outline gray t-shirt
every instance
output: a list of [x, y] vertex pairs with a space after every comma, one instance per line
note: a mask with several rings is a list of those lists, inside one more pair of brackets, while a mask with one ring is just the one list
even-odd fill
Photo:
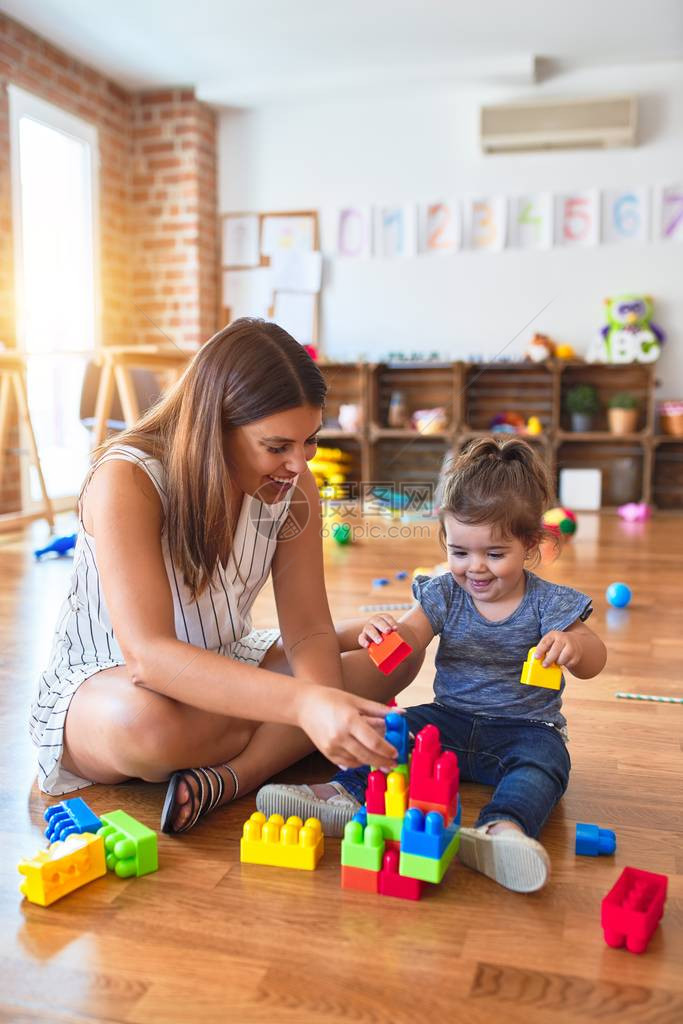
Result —
[[457, 584], [450, 572], [433, 578], [418, 575], [413, 584], [413, 593], [440, 639], [435, 661], [436, 671], [434, 690], [437, 701], [464, 713], [538, 720], [556, 725], [563, 731], [567, 723], [561, 712], [561, 695], [565, 684], [564, 677], [559, 691], [520, 684], [521, 669], [529, 651], [549, 630], [564, 630], [578, 619], [585, 621], [592, 612], [591, 599], [577, 590], [551, 583], [525, 570], [526, 584], [524, 596], [513, 614], [500, 621], [488, 621], [478, 612], [470, 595]]

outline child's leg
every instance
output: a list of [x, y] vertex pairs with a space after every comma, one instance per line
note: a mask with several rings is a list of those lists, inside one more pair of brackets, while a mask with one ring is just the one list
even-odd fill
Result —
[[473, 772], [478, 781], [495, 786], [491, 799], [480, 811], [475, 827], [490, 826], [497, 822], [513, 822], [526, 835], [537, 838], [552, 810], [567, 788], [570, 768], [570, 761], [566, 746], [557, 729], [547, 724], [507, 719], [483, 719], [475, 725], [474, 741], [477, 751], [474, 759]]
[[475, 720], [472, 739], [476, 752], [472, 759], [473, 778], [479, 782], [496, 786], [491, 799], [481, 811], [473, 829], [461, 829], [460, 860], [514, 891], [527, 892], [541, 888], [549, 877], [550, 865], [547, 853], [535, 839], [553, 808], [564, 792], [568, 782], [570, 762], [564, 742], [556, 729], [543, 723], [488, 718]]

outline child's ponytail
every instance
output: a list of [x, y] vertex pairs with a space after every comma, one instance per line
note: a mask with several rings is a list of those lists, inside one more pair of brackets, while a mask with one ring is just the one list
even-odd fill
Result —
[[475, 524], [490, 523], [496, 527], [501, 536], [518, 538], [531, 552], [538, 549], [539, 544], [546, 535], [542, 522], [542, 515], [553, 502], [554, 489], [547, 466], [534, 449], [525, 441], [516, 437], [500, 440], [489, 437], [474, 440], [449, 466], [440, 481], [439, 498], [442, 544], [445, 540], [444, 527], [444, 516], [449, 513], [462, 523]]

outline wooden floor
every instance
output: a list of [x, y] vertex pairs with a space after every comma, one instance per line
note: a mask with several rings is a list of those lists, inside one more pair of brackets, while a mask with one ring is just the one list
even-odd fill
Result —
[[[45, 910], [20, 900], [15, 862], [42, 847], [42, 812], [50, 802], [35, 787], [32, 749], [26, 731], [27, 708], [38, 671], [44, 663], [71, 565], [67, 559], [35, 564], [30, 549], [45, 535], [37, 524], [24, 535], [0, 537], [0, 721], [0, 841], [2, 860], [0, 939], [0, 1019], [4, 1021], [206, 1022], [319, 1022], [365, 1024], [428, 1021], [506, 1022], [591, 1021], [648, 1024], [683, 1022], [683, 706], [615, 701], [615, 690], [683, 695], [682, 520], [669, 518], [631, 527], [612, 517], [581, 516], [577, 539], [543, 575], [578, 586], [595, 597], [593, 624], [608, 642], [609, 665], [597, 681], [570, 680], [565, 704], [570, 726], [573, 769], [569, 790], [543, 834], [554, 867], [549, 887], [531, 896], [514, 895], [456, 863], [444, 883], [418, 904], [346, 892], [339, 889], [339, 842], [331, 840], [320, 868], [312, 874], [239, 865], [240, 827], [255, 806], [250, 794], [181, 840], [159, 836], [160, 872], [138, 880], [100, 879]], [[328, 584], [335, 618], [356, 614], [360, 604], [409, 599], [409, 583], [403, 582], [372, 592], [371, 578], [441, 560], [434, 537], [399, 540], [377, 538], [327, 550]], [[665, 917], [646, 954], [639, 957], [604, 945], [599, 922], [601, 899], [626, 864], [669, 874], [670, 885]], [[164, 788], [129, 783], [119, 788], [95, 787], [84, 795], [97, 812], [123, 808], [156, 829]], [[618, 850], [613, 858], [580, 858], [573, 853], [576, 821], [597, 823], [617, 830]], [[605, 606], [604, 587], [614, 579], [626, 580], [635, 592], [631, 608], [620, 613]], [[432, 689], [430, 660], [401, 702], [427, 699]], [[486, 791], [463, 785], [464, 824], [472, 823]], [[258, 625], [274, 625], [272, 594], [259, 598]], [[298, 777], [326, 777], [324, 761], [311, 758]]]

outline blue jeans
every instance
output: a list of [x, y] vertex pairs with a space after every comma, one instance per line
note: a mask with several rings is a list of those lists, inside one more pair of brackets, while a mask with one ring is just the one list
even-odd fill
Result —
[[[443, 748], [457, 753], [461, 780], [495, 787], [491, 799], [480, 811], [475, 827], [504, 819], [516, 822], [528, 836], [537, 837], [555, 805], [567, 788], [571, 763], [563, 738], [554, 726], [532, 720], [466, 715], [436, 702], [406, 709], [410, 732], [416, 734], [426, 725], [432, 723], [439, 728]], [[341, 771], [335, 778], [362, 803], [369, 767]]]

